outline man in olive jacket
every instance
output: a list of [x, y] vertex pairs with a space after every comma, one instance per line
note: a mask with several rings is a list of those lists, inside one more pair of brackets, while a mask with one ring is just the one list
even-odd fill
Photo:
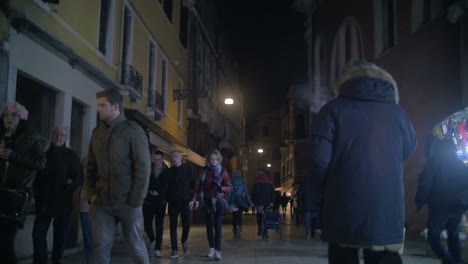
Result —
[[86, 169], [86, 185], [88, 197], [91, 204], [89, 211], [92, 224], [93, 245], [92, 264], [109, 263], [116, 225], [116, 218], [121, 224], [124, 238], [127, 239], [134, 263], [149, 263], [149, 259], [145, 244], [142, 237], [142, 205], [148, 189], [150, 170], [149, 148], [147, 138], [143, 131], [136, 123], [127, 121], [120, 111], [123, 100], [122, 96], [116, 89], [110, 89], [97, 93], [97, 104], [99, 119], [103, 122], [93, 132], [90, 145]]

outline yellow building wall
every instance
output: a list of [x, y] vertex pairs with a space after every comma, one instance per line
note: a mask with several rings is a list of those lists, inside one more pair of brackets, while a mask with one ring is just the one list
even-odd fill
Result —
[[[188, 81], [188, 52], [183, 47], [179, 40], [180, 1], [174, 0], [173, 5], [172, 24], [168, 21], [158, 0], [141, 0], [135, 1], [115, 0], [114, 7], [115, 16], [112, 55], [110, 64], [98, 50], [99, 18], [100, 0], [61, 0], [59, 5], [48, 4], [50, 12], [40, 6], [32, 0], [15, 0], [10, 2], [12, 9], [27, 16], [31, 20], [38, 24], [58, 39], [70, 46], [77, 53], [117, 83], [120, 83], [120, 73], [123, 19], [124, 5], [128, 5], [134, 13], [133, 42], [133, 59], [132, 64], [143, 77], [143, 97], [135, 103], [126, 98], [124, 102], [125, 107], [136, 109], [145, 114], [148, 100], [149, 56], [149, 43], [151, 36], [156, 42], [157, 49], [156, 78], [156, 89], [161, 92], [161, 79], [162, 59], [164, 55], [168, 60], [168, 85], [166, 97], [166, 115], [156, 123], [182, 143], [186, 145], [187, 132], [186, 111], [188, 103], [184, 102], [182, 123], [180, 125], [177, 120], [178, 110], [178, 101], [172, 101], [173, 90], [178, 88], [178, 81], [180, 76], [185, 85]], [[0, 35], [2, 29], [0, 23]]]

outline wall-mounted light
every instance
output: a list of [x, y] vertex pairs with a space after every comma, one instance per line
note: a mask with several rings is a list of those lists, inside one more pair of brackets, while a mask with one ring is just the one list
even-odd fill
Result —
[[231, 98], [226, 98], [224, 102], [226, 105], [232, 105], [234, 102], [235, 101]]
[[263, 153], [263, 149], [260, 148], [256, 151], [259, 153]]
[[267, 165], [267, 167], [271, 167], [272, 166], [269, 162]]

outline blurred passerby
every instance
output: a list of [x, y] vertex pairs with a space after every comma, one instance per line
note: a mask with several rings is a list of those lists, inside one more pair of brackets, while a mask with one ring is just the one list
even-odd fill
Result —
[[78, 188], [82, 181], [83, 174], [80, 159], [74, 151], [66, 147], [66, 142], [69, 135], [69, 128], [64, 126], [58, 126], [53, 129], [51, 144], [46, 154], [47, 158], [46, 166], [44, 170], [39, 171], [34, 183], [34, 188], [36, 207], [36, 216], [32, 234], [34, 251], [33, 264], [48, 264], [48, 258], [47, 235], [51, 222], [53, 221], [53, 246], [51, 258], [52, 264], [60, 264], [65, 247], [71, 215], [73, 208], [73, 197], [74, 191]]
[[274, 183], [268, 174], [268, 171], [262, 168], [258, 170], [259, 175], [256, 179], [254, 184], [252, 188], [251, 196], [252, 200], [255, 205], [256, 209], [256, 217], [258, 229], [257, 236], [262, 236], [262, 235], [266, 236], [268, 234], [263, 234], [263, 213], [267, 206], [273, 206], [275, 196], [275, 192]]
[[187, 242], [190, 229], [190, 219], [191, 211], [194, 207], [193, 203], [191, 203], [191, 200], [195, 183], [195, 178], [191, 167], [187, 164], [182, 164], [182, 153], [176, 149], [171, 152], [171, 158], [172, 166], [166, 170], [167, 184], [168, 182], [167, 191], [167, 196], [170, 225], [170, 233], [172, 253], [171, 253], [170, 258], [179, 258], [178, 251], [177, 235], [178, 219], [180, 214], [182, 222], [182, 231], [181, 240], [184, 254], [189, 254], [190, 250]]
[[97, 93], [97, 109], [101, 124], [93, 132], [87, 157], [86, 175], [85, 180], [86, 190], [90, 204], [89, 214], [92, 222], [93, 247], [92, 260], [93, 264], [109, 263], [117, 222], [121, 224], [123, 235], [129, 246], [135, 264], [149, 264], [148, 253], [142, 235], [142, 205], [147, 192], [151, 167], [149, 154], [149, 142], [142, 128], [136, 122], [128, 121], [120, 111], [123, 101], [123, 97], [117, 89], [109, 89]]
[[323, 106], [314, 121], [311, 131], [311, 142], [308, 163], [310, 167], [304, 177], [311, 177], [305, 192], [306, 195], [313, 195], [311, 211], [317, 212], [322, 202], [322, 236], [329, 244], [329, 264], [359, 263], [359, 248], [364, 248], [364, 258], [366, 263], [401, 263], [401, 258], [398, 253], [403, 244], [405, 216], [403, 174], [403, 162], [413, 154], [416, 148], [416, 135], [412, 124], [407, 115], [398, 104], [399, 98], [396, 83], [390, 74], [373, 64], [362, 60], [358, 60], [350, 63], [335, 85], [339, 96]]
[[232, 189], [228, 196], [228, 204], [231, 209], [232, 213], [233, 221], [233, 233], [236, 238], [240, 238], [240, 233], [242, 232], [243, 220], [243, 212], [248, 210], [253, 204], [249, 193], [247, 187], [246, 183], [243, 179], [240, 171], [234, 171], [231, 179]]
[[[166, 204], [167, 178], [164, 172], [166, 171], [167, 167], [163, 160], [163, 153], [154, 149], [151, 154], [152, 162], [150, 178], [150, 182], [148, 188], [148, 192], [143, 205], [144, 228], [150, 242], [149, 251], [150, 249], [150, 256], [161, 257], [161, 251], [163, 232], [163, 224], [166, 211]], [[153, 228], [153, 219], [156, 229]]]
[[281, 204], [283, 215], [285, 215], [287, 211], [287, 206], [289, 202], [289, 198], [286, 194], [286, 193], [285, 191], [281, 197]]
[[221, 164], [223, 158], [219, 151], [215, 149], [208, 153], [206, 159], [206, 165], [201, 171], [199, 175], [196, 179], [192, 202], [196, 204], [194, 208], [195, 210], [198, 206], [197, 196], [204, 203], [205, 221], [209, 246], [208, 257], [212, 258], [213, 257], [217, 260], [221, 260], [222, 258], [221, 252], [222, 224], [225, 208], [227, 207], [227, 203], [226, 199], [227, 193], [231, 191], [231, 182], [227, 170]]
[[[465, 208], [467, 204], [466, 196], [468, 192], [468, 166], [458, 159], [457, 154], [457, 149], [452, 139], [445, 139], [440, 141], [436, 141], [433, 150], [433, 154], [426, 163], [426, 165], [419, 179], [418, 189], [416, 195], [417, 210], [422, 213], [424, 204], [427, 204], [429, 208], [428, 223], [428, 241], [435, 254], [445, 263], [449, 264], [462, 263], [461, 245], [459, 238], [459, 225]], [[448, 251], [441, 241], [441, 234], [444, 229], [447, 233], [447, 241]]]

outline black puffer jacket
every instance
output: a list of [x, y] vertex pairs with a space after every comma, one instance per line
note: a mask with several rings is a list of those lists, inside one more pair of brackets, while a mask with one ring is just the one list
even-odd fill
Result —
[[[72, 150], [64, 146], [57, 147], [52, 145], [47, 152], [47, 159], [46, 168], [38, 172], [37, 176], [34, 182], [34, 189], [37, 213], [48, 214], [57, 214], [71, 212], [73, 207], [73, 194], [82, 181], [82, 168], [78, 155]], [[70, 178], [71, 183], [67, 183]]]
[[[18, 132], [12, 136], [12, 152], [8, 161], [10, 165], [6, 169], [6, 161], [0, 159], [0, 186], [4, 188], [23, 189], [31, 193], [34, 179], [38, 170], [44, 169], [46, 164], [46, 152], [48, 149], [49, 145], [48, 141], [33, 130], [27, 128], [24, 130]], [[0, 131], [1, 136], [0, 141], [3, 140], [4, 131]]]

